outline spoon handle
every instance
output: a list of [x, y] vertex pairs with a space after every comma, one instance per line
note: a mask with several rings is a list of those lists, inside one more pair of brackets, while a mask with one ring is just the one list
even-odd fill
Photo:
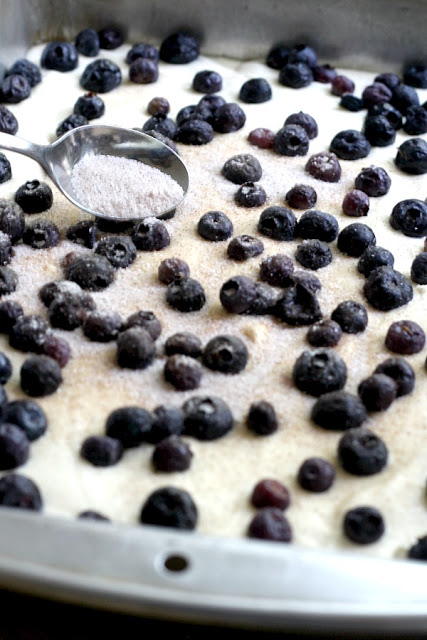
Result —
[[44, 152], [45, 147], [41, 145], [38, 145], [17, 136], [0, 132], [0, 149], [3, 149], [23, 154], [31, 158], [36, 161], [44, 167], [45, 167]]

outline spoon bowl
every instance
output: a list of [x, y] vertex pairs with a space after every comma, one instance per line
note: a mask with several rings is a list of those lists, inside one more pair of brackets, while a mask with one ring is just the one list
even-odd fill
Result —
[[89, 208], [79, 201], [71, 180], [73, 168], [80, 160], [89, 155], [106, 155], [135, 160], [164, 172], [177, 182], [184, 192], [180, 200], [164, 211], [153, 213], [156, 217], [165, 219], [173, 216], [176, 207], [180, 205], [187, 193], [189, 184], [188, 172], [182, 160], [170, 147], [149, 135], [136, 130], [104, 125], [85, 125], [68, 131], [50, 145], [39, 145], [10, 134], [0, 133], [0, 148], [23, 154], [38, 162], [65, 197], [80, 209], [94, 216], [113, 221], [124, 221], [124, 217], [119, 217]]

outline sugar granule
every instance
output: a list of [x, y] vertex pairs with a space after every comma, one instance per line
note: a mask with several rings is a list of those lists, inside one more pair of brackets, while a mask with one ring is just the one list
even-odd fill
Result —
[[136, 160], [99, 154], [101, 155], [87, 155], [73, 167], [71, 178], [72, 185], [76, 195], [76, 199], [85, 206], [95, 211], [120, 219], [139, 218], [160, 214], [177, 204], [183, 196], [183, 190], [173, 178], [159, 170]]

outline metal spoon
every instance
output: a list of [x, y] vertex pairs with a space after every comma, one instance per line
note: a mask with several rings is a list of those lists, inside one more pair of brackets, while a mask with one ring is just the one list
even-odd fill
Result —
[[172, 217], [176, 208], [183, 200], [187, 192], [189, 184], [188, 171], [179, 156], [169, 147], [155, 138], [136, 130], [104, 125], [86, 125], [68, 131], [52, 144], [43, 146], [6, 133], [0, 133], [0, 148], [23, 154], [38, 162], [65, 197], [81, 210], [98, 217], [115, 221], [123, 221], [124, 217], [118, 217], [88, 208], [80, 202], [71, 182], [72, 169], [84, 156], [101, 154], [136, 160], [158, 169], [167, 174], [179, 184], [184, 192], [182, 198], [166, 210], [152, 215], [163, 219]]

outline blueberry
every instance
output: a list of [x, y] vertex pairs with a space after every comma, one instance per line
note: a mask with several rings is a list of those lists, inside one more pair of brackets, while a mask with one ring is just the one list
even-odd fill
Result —
[[192, 84], [192, 88], [196, 91], [205, 94], [212, 94], [222, 90], [222, 77], [218, 72], [210, 70], [203, 70], [196, 73], [193, 79]]
[[12, 373], [12, 365], [10, 360], [8, 356], [4, 353], [0, 351], [0, 385], [5, 385], [11, 377]]
[[107, 312], [93, 311], [86, 314], [83, 321], [82, 328], [84, 334], [89, 340], [97, 342], [108, 342], [114, 340], [118, 336], [121, 325], [121, 316], [116, 312]]
[[308, 209], [312, 207], [316, 204], [317, 198], [317, 194], [314, 188], [309, 185], [302, 184], [298, 184], [293, 187], [287, 192], [285, 197], [288, 205], [294, 209]]
[[249, 538], [287, 543], [291, 542], [292, 538], [292, 531], [291, 526], [288, 520], [284, 515], [281, 509], [276, 507], [261, 507], [250, 521], [247, 534]]
[[296, 386], [299, 390], [316, 397], [328, 392], [338, 390], [343, 388], [346, 382], [347, 376], [347, 368], [344, 360], [332, 349], [324, 348], [320, 348], [312, 351], [305, 351], [300, 354], [294, 364], [292, 374], [293, 379]]
[[9, 344], [14, 348], [24, 352], [30, 351], [36, 353], [41, 353], [45, 337], [49, 330], [49, 324], [41, 315], [34, 314], [19, 316], [10, 331], [9, 338]]
[[144, 42], [140, 42], [133, 45], [129, 50], [126, 55], [126, 59], [125, 60], [127, 64], [131, 64], [135, 59], [140, 58], [150, 59], [157, 62], [159, 59], [159, 52], [157, 48], [153, 45]]
[[411, 63], [406, 66], [403, 71], [403, 80], [406, 85], [418, 88], [427, 88], [427, 65], [422, 63]]
[[117, 362], [119, 366], [123, 368], [139, 370], [147, 368], [153, 361], [155, 357], [155, 347], [154, 342], [148, 331], [141, 327], [135, 326], [119, 333], [117, 340]]
[[114, 465], [120, 460], [123, 454], [123, 445], [118, 439], [107, 436], [88, 436], [82, 443], [80, 450], [81, 457], [96, 467], [106, 467]]
[[40, 68], [34, 63], [29, 60], [24, 58], [21, 58], [17, 60], [7, 69], [6, 76], [18, 74], [26, 78], [31, 88], [35, 87], [35, 86], [41, 82], [42, 78]]
[[380, 167], [371, 166], [369, 167], [363, 168], [356, 177], [355, 182], [355, 188], [364, 192], [370, 197], [378, 197], [384, 195], [389, 191], [391, 184], [391, 180], [386, 170]]
[[113, 410], [108, 416], [106, 421], [105, 430], [106, 436], [119, 441], [125, 449], [133, 448], [138, 446], [149, 438], [153, 423], [153, 417], [149, 412], [141, 407], [135, 406], [125, 406]]
[[13, 74], [5, 77], [0, 88], [0, 97], [2, 102], [13, 104], [19, 103], [29, 97], [31, 92], [31, 87], [29, 82], [25, 76], [18, 74]]
[[98, 33], [100, 48], [108, 50], [113, 50], [117, 48], [122, 45], [124, 40], [124, 36], [121, 30], [113, 25], [109, 25], [99, 30]]
[[285, 287], [292, 285], [292, 276], [294, 269], [293, 261], [287, 256], [283, 254], [277, 254], [275, 255], [269, 256], [263, 259], [260, 266], [260, 279], [272, 286]]
[[380, 82], [388, 87], [393, 90], [401, 83], [401, 79], [396, 73], [390, 72], [379, 73], [374, 79], [374, 82]]
[[425, 251], [415, 257], [411, 265], [411, 277], [412, 281], [418, 284], [425, 285], [427, 284], [427, 252]]
[[320, 65], [315, 65], [312, 69], [313, 75], [313, 79], [318, 82], [325, 84], [329, 84], [336, 77], [337, 73], [335, 68], [329, 64], [324, 64]]
[[350, 93], [345, 93], [347, 94], [342, 95], [339, 103], [341, 107], [349, 111], [354, 112], [360, 112], [363, 108], [363, 100], [360, 98]]
[[343, 390], [337, 390], [321, 395], [314, 404], [311, 411], [311, 418], [313, 422], [324, 429], [329, 430], [342, 431], [358, 427], [366, 420], [367, 416], [366, 408], [358, 396]]
[[95, 253], [105, 256], [114, 268], [126, 268], [135, 260], [137, 253], [136, 248], [132, 240], [129, 236], [118, 236], [110, 235], [101, 239], [96, 246]]
[[406, 118], [403, 127], [404, 131], [408, 134], [413, 136], [420, 135], [427, 133], [427, 111], [421, 106], [412, 106], [408, 108], [406, 114]]
[[321, 282], [317, 276], [311, 272], [305, 271], [294, 271], [292, 278], [294, 286], [299, 285], [305, 288], [310, 292], [314, 294], [320, 291], [322, 287]]
[[272, 97], [272, 92], [270, 84], [263, 78], [253, 78], [244, 82], [239, 91], [239, 99], [246, 103], [257, 104], [269, 101]]
[[421, 200], [413, 199], [407, 199], [397, 203], [393, 208], [390, 218], [390, 224], [395, 229], [403, 232], [406, 236], [419, 238], [427, 235], [427, 203]]
[[201, 237], [207, 240], [216, 242], [229, 239], [233, 232], [233, 224], [226, 214], [220, 211], [209, 211], [200, 217], [197, 227], [197, 231]]
[[58, 336], [51, 334], [47, 334], [45, 340], [43, 344], [43, 354], [52, 358], [57, 361], [61, 368], [66, 366], [71, 356], [71, 349], [69, 343], [64, 339]]
[[23, 364], [20, 371], [20, 381], [22, 390], [29, 396], [34, 397], [46, 396], [55, 392], [62, 383], [62, 378], [61, 367], [54, 359], [44, 355], [33, 355], [26, 359]]
[[11, 241], [9, 237], [5, 232], [0, 231], [0, 265], [4, 266], [10, 263], [14, 255], [14, 250]]
[[229, 279], [222, 284], [219, 295], [221, 303], [225, 310], [231, 313], [235, 313], [239, 314], [248, 310], [255, 301], [256, 297], [256, 285], [254, 281], [246, 276], [242, 276], [238, 275]]
[[202, 379], [202, 367], [195, 359], [189, 356], [181, 354], [175, 354], [168, 357], [166, 360], [163, 371], [165, 380], [174, 386], [174, 388], [181, 391], [193, 390], [199, 387]]
[[350, 129], [339, 132], [335, 135], [331, 141], [329, 151], [335, 153], [338, 158], [346, 160], [357, 160], [365, 157], [370, 153], [371, 146], [364, 134], [356, 130]]
[[68, 227], [66, 231], [66, 235], [67, 239], [75, 243], [90, 249], [94, 248], [96, 244], [96, 236], [97, 228], [95, 223], [91, 220], [83, 220]]
[[337, 220], [333, 215], [316, 210], [311, 210], [302, 214], [297, 223], [295, 231], [296, 237], [300, 237], [306, 239], [316, 239], [323, 242], [332, 242], [337, 238], [339, 229]]
[[227, 247], [227, 254], [229, 258], [238, 261], [243, 261], [260, 255], [264, 250], [264, 245], [261, 240], [249, 235], [245, 234], [244, 235], [236, 236], [231, 240]]
[[196, 280], [190, 277], [181, 278], [170, 283], [167, 288], [166, 299], [167, 304], [178, 311], [188, 313], [186, 312], [198, 311], [203, 307], [206, 301], [206, 296], [202, 285]]
[[260, 180], [262, 176], [262, 168], [257, 158], [250, 154], [238, 154], [228, 159], [222, 167], [222, 175], [230, 181], [240, 185], [246, 182], [255, 182]]
[[149, 102], [147, 106], [147, 112], [151, 115], [155, 115], [159, 113], [163, 113], [164, 115], [168, 114], [170, 110], [170, 106], [169, 102], [166, 98], [162, 97], [153, 97]]
[[377, 246], [373, 246], [367, 248], [361, 255], [357, 264], [358, 271], [366, 277], [368, 277], [370, 273], [381, 266], [388, 266], [393, 267], [394, 263], [394, 257], [392, 253], [386, 249]]
[[360, 382], [358, 386], [358, 393], [367, 410], [371, 412], [385, 411], [390, 406], [397, 396], [397, 386], [394, 380], [385, 374], [379, 373], [375, 373]]
[[266, 57], [266, 64], [271, 68], [278, 70], [282, 68], [288, 62], [289, 54], [289, 48], [281, 44], [272, 47], [269, 51]]
[[152, 311], [139, 310], [128, 316], [127, 320], [123, 323], [122, 330], [125, 330], [134, 327], [140, 327], [146, 330], [154, 341], [160, 336], [162, 330], [162, 326], [158, 318]]
[[418, 106], [420, 103], [419, 96], [414, 88], [405, 84], [400, 84], [394, 88], [392, 97], [390, 102], [402, 115], [406, 115], [407, 109], [411, 106]]
[[119, 67], [112, 61], [105, 59], [98, 59], [93, 62], [88, 64], [84, 70], [80, 80], [81, 86], [87, 91], [91, 91], [97, 93], [106, 93], [111, 91], [120, 85], [122, 81], [122, 75]]
[[212, 370], [228, 374], [237, 374], [245, 368], [247, 364], [249, 354], [246, 345], [239, 337], [231, 335], [218, 335], [208, 341], [203, 350], [202, 359], [205, 366]]
[[94, 119], [101, 117], [105, 111], [105, 105], [103, 100], [93, 92], [89, 92], [78, 98], [74, 105], [74, 109], [73, 110], [74, 114], [78, 114], [84, 116], [88, 121]]
[[214, 396], [194, 396], [186, 401], [182, 407], [184, 415], [184, 433], [197, 439], [203, 441], [210, 441], [218, 439], [226, 435], [232, 429], [234, 421], [233, 416], [229, 407], [221, 398]]
[[363, 106], [369, 110], [373, 105], [378, 104], [389, 103], [392, 97], [393, 92], [387, 85], [383, 83], [378, 81], [374, 81], [374, 83], [366, 86], [362, 93]]
[[367, 428], [359, 427], [358, 428], [350, 429], [343, 434], [338, 443], [338, 459], [343, 469], [349, 473], [359, 476], [367, 476], [375, 474], [379, 472], [386, 466], [388, 459], [388, 450], [383, 440], [376, 434]]
[[99, 38], [98, 33], [94, 29], [90, 28], [85, 28], [79, 32], [76, 36], [75, 41], [75, 46], [78, 52], [83, 55], [89, 57], [94, 57], [98, 55], [100, 47]]
[[74, 256], [65, 269], [66, 279], [77, 283], [83, 289], [94, 291], [99, 291], [104, 289], [110, 285], [113, 281], [115, 276], [115, 270], [109, 261], [103, 256], [95, 254], [89, 255]]
[[82, 292], [77, 292], [65, 291], [54, 296], [48, 307], [48, 312], [49, 320], [52, 326], [60, 329], [71, 331], [82, 325], [87, 314], [95, 310], [95, 303], [91, 296]]
[[401, 113], [394, 107], [389, 103], [381, 103], [373, 105], [369, 110], [368, 113], [369, 116], [376, 116], [380, 115], [386, 117], [386, 118], [394, 128], [396, 130], [400, 129], [403, 125], [403, 118]]
[[140, 522], [143, 524], [153, 525], [183, 530], [193, 530], [196, 528], [198, 519], [198, 510], [191, 496], [187, 491], [174, 487], [162, 487], [151, 493], [145, 501], [141, 509], [140, 516]]
[[332, 252], [327, 243], [317, 239], [310, 239], [304, 240], [298, 246], [295, 253], [296, 260], [303, 266], [308, 269], [317, 270], [325, 267], [331, 263], [332, 259]]
[[289, 62], [303, 62], [312, 68], [316, 66], [318, 61], [316, 52], [311, 46], [304, 43], [293, 45], [289, 52]]
[[202, 354], [203, 349], [201, 341], [195, 334], [188, 332], [179, 332], [171, 335], [165, 342], [165, 355], [170, 356], [176, 354], [182, 354], [194, 358], [199, 358]]
[[305, 130], [309, 139], [314, 139], [318, 134], [318, 127], [317, 123], [313, 117], [305, 112], [299, 111], [288, 116], [284, 123], [285, 126], [291, 124], [302, 126]]
[[343, 521], [343, 530], [348, 539], [355, 543], [364, 545], [374, 543], [382, 537], [385, 531], [385, 525], [383, 517], [381, 513], [377, 508], [370, 506], [361, 506], [349, 510], [345, 513]]
[[348, 192], [347, 192], [342, 201], [342, 210], [343, 214], [352, 217], [362, 217], [368, 214], [370, 207], [370, 203], [369, 196], [365, 192], [358, 189], [354, 189]]
[[15, 193], [15, 201], [21, 208], [25, 212], [30, 214], [43, 212], [49, 209], [53, 203], [53, 194], [51, 189], [47, 183], [36, 180], [26, 182], [19, 187]]
[[345, 75], [337, 74], [331, 81], [331, 94], [341, 97], [344, 95], [353, 93], [355, 88], [355, 84], [352, 79]]
[[248, 137], [248, 141], [253, 145], [259, 148], [266, 149], [273, 149], [275, 133], [271, 130], [263, 127], [259, 127], [254, 129], [249, 133]]
[[46, 45], [42, 52], [41, 65], [43, 68], [60, 71], [61, 72], [67, 72], [75, 69], [78, 64], [78, 52], [74, 44], [67, 42], [55, 41]]
[[173, 64], [187, 64], [197, 59], [199, 55], [199, 46], [195, 38], [189, 34], [182, 32], [177, 32], [166, 37], [161, 44], [159, 54], [161, 60]]
[[300, 486], [307, 491], [318, 493], [326, 491], [331, 487], [335, 479], [335, 470], [332, 464], [323, 458], [317, 457], [311, 457], [304, 460], [299, 467], [297, 475], [297, 479]]
[[259, 436], [265, 436], [270, 435], [277, 431], [279, 426], [276, 412], [272, 404], [264, 400], [251, 403], [246, 419], [247, 428], [253, 433]]
[[293, 211], [286, 207], [276, 205], [266, 208], [261, 214], [258, 222], [257, 229], [259, 232], [268, 237], [278, 240], [293, 240], [295, 236], [296, 221], [296, 217]]
[[145, 133], [148, 131], [156, 131], [164, 136], [168, 138], [173, 139], [177, 136], [178, 132], [178, 127], [176, 122], [170, 118], [164, 113], [157, 113], [152, 116], [145, 121], [142, 127], [142, 131]]
[[306, 171], [314, 178], [325, 182], [339, 182], [341, 175], [341, 167], [337, 155], [332, 152], [320, 152], [312, 155], [308, 160], [305, 167]]
[[54, 223], [49, 220], [44, 220], [40, 219], [35, 222], [26, 226], [22, 237], [23, 243], [34, 249], [47, 249], [58, 245], [60, 240], [60, 235], [58, 227]]
[[411, 365], [404, 359], [400, 357], [391, 357], [379, 364], [375, 369], [374, 374], [385, 374], [394, 380], [397, 388], [396, 397], [400, 397], [411, 393], [415, 385], [415, 373]]
[[60, 123], [57, 127], [55, 132], [57, 137], [59, 137], [68, 132], [78, 127], [86, 125], [89, 123], [88, 119], [84, 116], [80, 114], [73, 113], [62, 121]]
[[210, 123], [211, 122], [215, 112], [219, 108], [226, 104], [226, 100], [222, 96], [215, 94], [207, 94], [202, 97], [199, 101], [196, 106], [196, 111], [203, 109], [205, 113], [210, 112], [210, 115], [208, 119]]
[[315, 294], [304, 284], [297, 283], [285, 290], [284, 294], [279, 298], [273, 310], [273, 314], [281, 320], [292, 326], [306, 326], [314, 323], [318, 321], [322, 318], [321, 310]]
[[345, 254], [354, 257], [360, 257], [367, 248], [376, 245], [376, 238], [374, 233], [371, 228], [364, 224], [360, 223], [352, 223], [340, 231], [337, 242], [337, 246], [340, 251]]
[[371, 272], [366, 281], [363, 290], [365, 296], [369, 303], [375, 308], [382, 311], [387, 311], [395, 309], [408, 303], [413, 297], [413, 289], [411, 284], [404, 275], [388, 266], [382, 266]]
[[313, 73], [310, 67], [303, 62], [296, 62], [294, 63], [288, 62], [279, 70], [279, 83], [287, 87], [297, 89], [309, 86], [313, 80]]
[[140, 57], [138, 57], [129, 64], [129, 78], [130, 82], [138, 84], [148, 84], [156, 82], [158, 80], [159, 72], [157, 61]]
[[182, 410], [179, 408], [167, 405], [159, 405], [154, 410], [152, 414], [153, 420], [152, 428], [146, 438], [148, 442], [155, 444], [172, 435], [181, 435], [184, 428], [184, 418]]
[[3, 386], [1, 384], [0, 387], [0, 415], [3, 416], [3, 413], [8, 402], [8, 397], [6, 392]]
[[7, 266], [0, 266], [0, 297], [11, 293], [15, 291], [18, 285], [18, 277], [14, 270], [13, 270]]
[[[4, 199], [0, 199], [0, 231], [7, 234], [10, 238], [13, 245], [14, 244], [21, 239], [25, 228], [25, 217], [21, 207], [12, 201]], [[1, 173], [1, 153], [0, 155], [0, 175]]]
[[188, 470], [190, 467], [193, 454], [188, 444], [181, 439], [178, 435], [170, 435], [155, 446], [152, 456], [152, 463], [155, 471], [162, 472], [182, 472]]
[[263, 187], [257, 183], [251, 182], [244, 182], [235, 193], [234, 200], [238, 205], [248, 208], [258, 207], [264, 205], [267, 199], [267, 195]]
[[226, 103], [215, 110], [212, 125], [214, 130], [219, 133], [230, 133], [238, 130], [242, 128], [246, 121], [246, 115], [239, 105], [235, 103]]
[[342, 335], [342, 329], [338, 323], [330, 319], [324, 319], [326, 320], [321, 320], [312, 325], [309, 329], [306, 336], [307, 340], [312, 347], [333, 347], [337, 345]]
[[164, 284], [169, 284], [178, 279], [188, 277], [190, 274], [190, 269], [187, 263], [183, 260], [177, 257], [165, 258], [159, 265], [158, 270], [158, 279]]
[[174, 137], [175, 141], [183, 143], [183, 144], [196, 145], [200, 146], [211, 142], [214, 136], [214, 131], [210, 123], [200, 119], [189, 119], [181, 124], [178, 128]]
[[0, 153], [0, 184], [4, 183], [11, 179], [12, 175], [12, 172], [10, 163], [6, 156], [4, 154]]
[[399, 320], [392, 323], [388, 328], [385, 339], [385, 345], [389, 350], [402, 355], [411, 355], [420, 352], [424, 348], [426, 340], [425, 332], [419, 324], [410, 320]]
[[13, 135], [18, 131], [18, 122], [16, 118], [13, 114], [8, 108], [3, 105], [0, 105], [0, 132], [7, 133]]
[[279, 296], [278, 292], [271, 286], [262, 282], [257, 282], [255, 286], [256, 288], [256, 295], [254, 300], [248, 309], [243, 312], [246, 315], [264, 315], [274, 313], [274, 309], [278, 300]]
[[367, 311], [364, 305], [354, 300], [345, 300], [338, 304], [332, 312], [331, 315], [331, 319], [337, 322], [340, 326], [343, 332], [351, 334], [356, 334], [364, 331], [368, 324], [368, 316]]
[[417, 175], [427, 173], [427, 142], [421, 138], [413, 138], [402, 143], [398, 148], [394, 161], [397, 167], [406, 173]]
[[[167, 146], [171, 149], [179, 156], [179, 152], [177, 147], [173, 140], [168, 137], [164, 135], [160, 132], [153, 129], [144, 131], [145, 134], [150, 136], [158, 140]], [[166, 217], [164, 214], [163, 218], [165, 219]], [[119, 225], [120, 223], [115, 222]], [[98, 223], [99, 226], [99, 220]]]
[[11, 473], [3, 476], [0, 480], [0, 504], [6, 507], [26, 509], [26, 510], [41, 511], [43, 504], [41, 494], [38, 487], [33, 480], [26, 476], [16, 473]]
[[131, 238], [137, 250], [144, 251], [159, 251], [170, 245], [170, 237], [167, 229], [164, 223], [153, 217], [149, 217], [141, 220], [135, 224], [131, 233]]
[[421, 560], [423, 561], [427, 560], [427, 536], [424, 536], [417, 539], [416, 543], [413, 544], [409, 549], [406, 556], [410, 559]]
[[257, 482], [252, 491], [250, 498], [250, 503], [257, 509], [264, 507], [275, 507], [279, 509], [284, 510], [288, 508], [291, 502], [290, 492], [286, 486], [276, 479], [266, 478]]
[[372, 146], [383, 147], [391, 145], [394, 143], [396, 135], [396, 129], [394, 124], [384, 115], [369, 115], [369, 113], [364, 122], [363, 133]]
[[309, 147], [309, 138], [304, 128], [297, 124], [285, 124], [276, 134], [274, 140], [273, 149], [277, 154], [291, 157], [298, 156], [302, 156], [307, 154]]

